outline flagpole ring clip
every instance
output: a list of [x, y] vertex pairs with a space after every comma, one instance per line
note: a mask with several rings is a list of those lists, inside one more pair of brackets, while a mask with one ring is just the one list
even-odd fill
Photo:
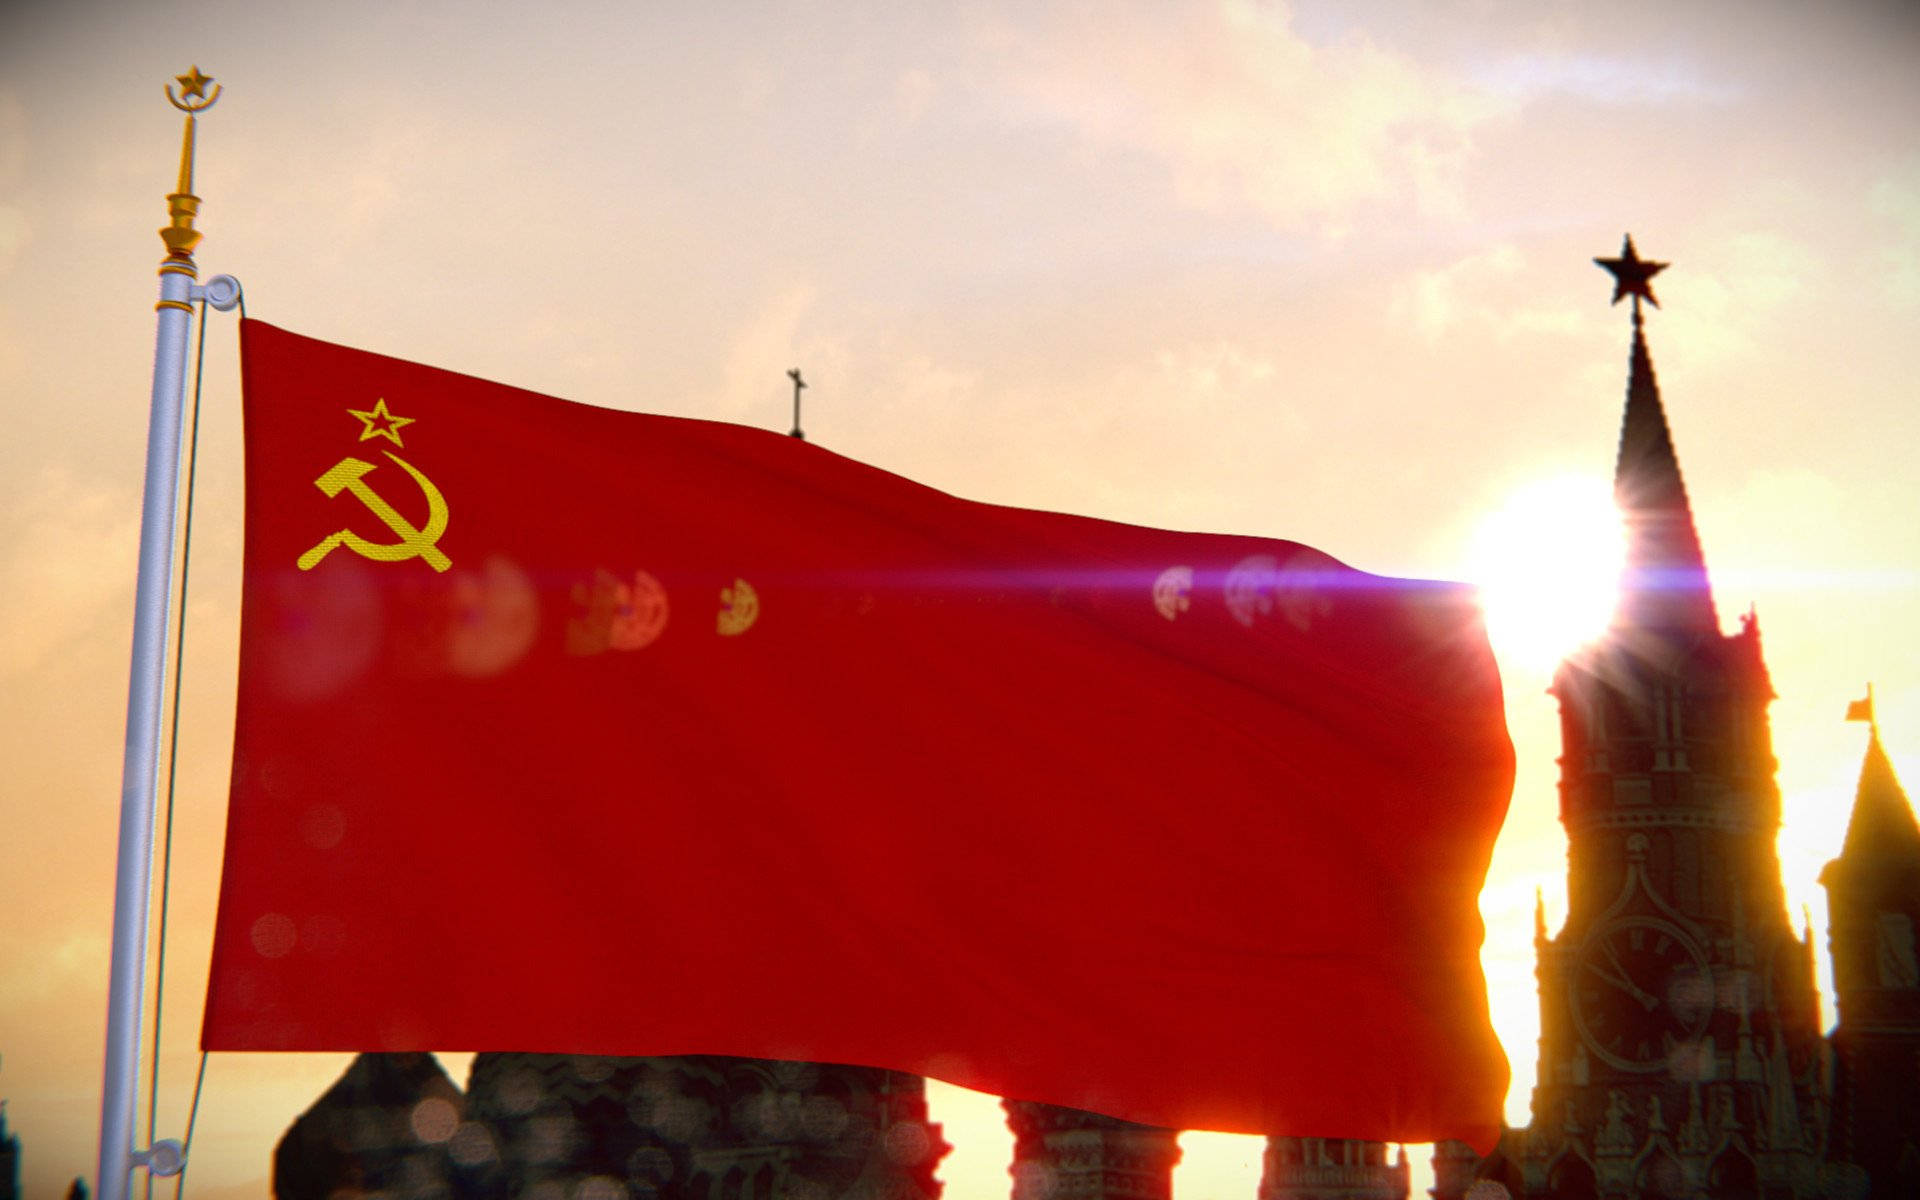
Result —
[[180, 1174], [185, 1168], [185, 1151], [181, 1142], [174, 1139], [162, 1139], [145, 1151], [134, 1151], [131, 1156], [133, 1165], [137, 1167], [145, 1166], [153, 1176], [168, 1177]]
[[190, 299], [201, 299], [218, 311], [230, 311], [240, 303], [243, 290], [238, 279], [226, 273], [212, 277], [205, 285], [190, 287]]

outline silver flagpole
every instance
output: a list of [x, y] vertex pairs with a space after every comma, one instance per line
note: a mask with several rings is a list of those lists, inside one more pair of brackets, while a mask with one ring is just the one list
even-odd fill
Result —
[[134, 1149], [135, 1110], [146, 977], [153, 845], [166, 637], [170, 624], [180, 448], [192, 301], [202, 297], [192, 256], [201, 235], [193, 226], [200, 199], [191, 192], [196, 115], [216, 102], [221, 89], [194, 67], [166, 90], [171, 103], [186, 114], [178, 189], [168, 197], [170, 224], [159, 232], [168, 252], [160, 267], [156, 346], [150, 410], [124, 756], [97, 1185], [99, 1200], [128, 1200], [133, 1169], [142, 1165], [157, 1174], [176, 1174], [183, 1164], [178, 1142], [166, 1141], [139, 1152]]

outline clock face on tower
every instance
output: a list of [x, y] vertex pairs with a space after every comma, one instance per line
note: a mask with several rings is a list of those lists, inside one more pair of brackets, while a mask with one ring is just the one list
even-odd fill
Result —
[[1593, 1053], [1616, 1068], [1633, 1072], [1665, 1069], [1675, 1048], [1692, 1042], [1704, 1030], [1714, 1008], [1714, 989], [1706, 959], [1690, 937], [1675, 925], [1654, 917], [1632, 916], [1612, 920], [1592, 932], [1575, 955], [1569, 980], [1570, 1006], [1576, 1028]]

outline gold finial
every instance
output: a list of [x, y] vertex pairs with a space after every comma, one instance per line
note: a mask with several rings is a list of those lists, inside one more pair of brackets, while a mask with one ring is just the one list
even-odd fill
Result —
[[[202, 74], [196, 66], [191, 66], [188, 74], [174, 77], [182, 90], [180, 96], [175, 97], [171, 83], [166, 89], [170, 103], [183, 112], [196, 113], [212, 106], [217, 100], [222, 89], [217, 83], [210, 94], [205, 86], [214, 82], [213, 78]], [[193, 103], [197, 99], [200, 103]]]
[[175, 84], [168, 84], [165, 91], [170, 103], [185, 114], [178, 189], [168, 196], [170, 224], [159, 233], [169, 253], [160, 270], [194, 275], [192, 252], [202, 236], [193, 226], [200, 198], [193, 194], [193, 164], [196, 115], [213, 106], [223, 90], [212, 78], [201, 73], [196, 65], [186, 74], [174, 77], [180, 92], [175, 95]]
[[[213, 84], [213, 94], [207, 94], [207, 84], [213, 83], [213, 76], [200, 74], [200, 67], [187, 67], [186, 74], [173, 77], [180, 85], [180, 97], [177, 101], [173, 95], [173, 84], [167, 84], [167, 100], [173, 100], [173, 107], [185, 113], [198, 113], [199, 109], [210, 108], [222, 95], [218, 84]], [[187, 104], [197, 98], [205, 104]]]

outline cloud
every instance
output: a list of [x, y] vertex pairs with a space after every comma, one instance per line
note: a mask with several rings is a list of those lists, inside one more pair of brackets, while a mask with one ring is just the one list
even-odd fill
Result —
[[11, 89], [0, 89], [0, 189], [12, 190], [24, 183], [29, 144], [27, 111], [22, 101]]
[[1276, 367], [1271, 360], [1230, 343], [1218, 342], [1207, 346], [1187, 347], [1180, 351], [1162, 350], [1155, 357], [1163, 388], [1172, 394], [1189, 398], [1225, 395], [1238, 400], [1249, 388], [1266, 383], [1276, 375]]
[[1870, 188], [1868, 204], [1871, 214], [1891, 226], [1882, 251], [1883, 286], [1889, 298], [1902, 309], [1920, 309], [1920, 163], [1911, 165], [1878, 181]]
[[790, 420], [791, 409], [781, 409], [781, 397], [790, 395], [791, 384], [782, 378], [786, 370], [799, 366], [810, 389], [821, 382], [846, 380], [844, 345], [831, 341], [803, 336], [803, 327], [817, 305], [817, 289], [810, 284], [796, 283], [780, 288], [733, 335], [722, 372], [722, 385], [709, 410], [712, 415], [753, 425], [775, 425], [777, 415]]
[[1438, 267], [1415, 271], [1400, 280], [1393, 289], [1388, 312], [1395, 322], [1411, 330], [1429, 345], [1470, 326], [1475, 336], [1490, 334], [1502, 343], [1521, 336], [1576, 335], [1592, 328], [1592, 316], [1570, 307], [1541, 303], [1545, 290], [1525, 255], [1512, 243], [1500, 243]]
[[1694, 369], [1717, 369], [1745, 361], [1759, 349], [1772, 323], [1813, 286], [1825, 282], [1819, 257], [1807, 242], [1767, 228], [1727, 233], [1692, 250], [1684, 271], [1655, 281], [1655, 292], [1672, 303], [1659, 319], [1663, 338], [1686, 347], [1686, 362]]
[[1356, 35], [1322, 47], [1292, 31], [1286, 9], [1229, 2], [1214, 6], [1102, 6], [1057, 19], [983, 25], [981, 39], [999, 59], [1001, 88], [1018, 107], [1040, 121], [1065, 125], [1096, 150], [1140, 151], [1163, 162], [1176, 198], [1185, 206], [1212, 211], [1254, 210], [1278, 227], [1338, 235], [1346, 231], [1352, 206], [1366, 201], [1401, 205], [1427, 216], [1453, 216], [1462, 210], [1463, 176], [1473, 156], [1473, 131], [1501, 109], [1489, 95]]
[[96, 931], [77, 932], [64, 922], [55, 928], [39, 928], [29, 934], [22, 931], [7, 939], [9, 954], [0, 957], [0, 1007], [16, 1011], [29, 1005], [49, 1005], [100, 986], [108, 972], [110, 948], [107, 938]]
[[[1729, 231], [1691, 250], [1684, 271], [1654, 280], [1654, 293], [1674, 302], [1654, 320], [1661, 340], [1685, 345], [1689, 362], [1719, 366], [1737, 362], [1754, 351], [1769, 323], [1828, 280], [1828, 273], [1809, 243], [1770, 228]], [[1439, 266], [1416, 270], [1396, 282], [1388, 315], [1429, 344], [1469, 332], [1507, 342], [1519, 337], [1578, 336], [1594, 330], [1594, 310], [1558, 303], [1564, 262], [1548, 262], [1549, 274], [1543, 274], [1517, 245], [1504, 241]]]
[[1830, 475], [1803, 465], [1751, 469], [1736, 489], [1703, 494], [1694, 500], [1695, 511], [1712, 551], [1716, 588], [1725, 601], [1742, 607], [1758, 593], [1815, 590], [1864, 582], [1856, 566], [1875, 562], [1876, 551], [1884, 548], [1847, 513], [1848, 489]]
[[1503, 243], [1441, 267], [1417, 272], [1399, 282], [1390, 305], [1392, 314], [1402, 324], [1409, 325], [1425, 342], [1435, 342], [1469, 314], [1485, 314], [1487, 306], [1475, 303], [1471, 297], [1484, 294], [1489, 283], [1509, 279], [1521, 269], [1523, 258], [1515, 247]]
[[29, 226], [26, 214], [21, 208], [0, 204], [0, 276], [4, 276], [10, 269], [15, 259], [28, 240]]
[[1523, 101], [1557, 93], [1609, 106], [1665, 107], [1680, 104], [1731, 104], [1742, 97], [1738, 88], [1711, 79], [1698, 63], [1675, 57], [1661, 58], [1596, 53], [1525, 53], [1503, 58], [1477, 71], [1474, 78], [1492, 91]]
[[0, 545], [0, 628], [8, 631], [0, 641], [0, 680], [15, 680], [112, 615], [124, 620], [128, 605], [126, 568], [132, 564], [138, 533], [139, 501], [110, 489], [82, 486], [60, 468], [44, 468], [23, 495], [8, 505], [0, 524], [9, 534]]
[[[268, 174], [258, 178], [258, 204], [251, 209], [223, 209], [224, 237], [235, 243], [282, 244], [291, 229], [300, 231], [300, 243], [311, 248], [304, 257], [331, 266], [357, 261], [394, 230], [409, 229], [412, 253], [424, 254], [433, 238], [467, 234], [467, 218], [450, 216], [474, 201], [478, 180], [494, 163], [485, 155], [489, 145], [468, 139], [429, 104], [398, 99], [380, 121], [321, 131], [304, 151], [313, 171]], [[259, 150], [238, 146], [228, 154], [244, 162]]]
[[902, 73], [897, 79], [895, 89], [895, 102], [902, 124], [908, 126], [916, 124], [925, 113], [938, 87], [933, 75], [925, 69], [913, 68]]
[[25, 209], [15, 202], [14, 193], [24, 185], [28, 138], [28, 122], [25, 109], [18, 97], [8, 91], [0, 91], [0, 278], [6, 277], [19, 253], [29, 240], [30, 224]]
[[1818, 271], [1818, 259], [1806, 244], [1773, 231], [1741, 232], [1731, 237], [1725, 254], [1728, 272], [1738, 279], [1743, 304], [1764, 310], [1778, 309], [1801, 296]]
[[753, 58], [742, 63], [735, 72], [738, 95], [738, 109], [747, 114], [761, 114], [766, 112], [769, 104], [785, 83], [784, 73], [761, 59]]

